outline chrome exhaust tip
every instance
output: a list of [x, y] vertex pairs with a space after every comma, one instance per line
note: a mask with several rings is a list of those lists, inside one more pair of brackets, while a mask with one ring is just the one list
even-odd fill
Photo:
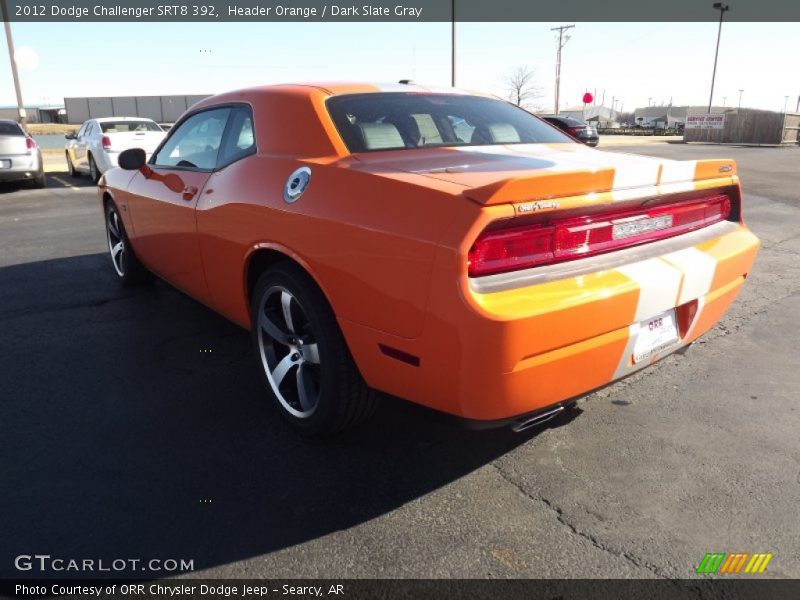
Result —
[[563, 411], [565, 407], [562, 404], [547, 411], [523, 418], [516, 422], [512, 427], [512, 431], [517, 432], [521, 432], [550, 420]]

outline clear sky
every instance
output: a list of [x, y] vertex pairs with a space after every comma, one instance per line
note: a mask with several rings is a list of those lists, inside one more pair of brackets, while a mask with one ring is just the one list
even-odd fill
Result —
[[[390, 82], [409, 77], [420, 83], [448, 85], [450, 77], [450, 23], [214, 23], [12, 23], [13, 33], [20, 58], [23, 95], [26, 104], [60, 104], [64, 96], [148, 95], [214, 93], [245, 86], [292, 81], [359, 80]], [[609, 107], [614, 96], [625, 111], [652, 103], [707, 104], [718, 24], [711, 23], [577, 23], [563, 52], [562, 106], [578, 104], [585, 89], [595, 91]], [[724, 23], [714, 103], [735, 106], [743, 88], [743, 105], [782, 111], [786, 95], [793, 109], [800, 93], [800, 23]], [[552, 111], [556, 44], [551, 23], [462, 23], [457, 26], [457, 85], [502, 94], [506, 74], [523, 64], [533, 68], [542, 94], [541, 107]], [[4, 43], [0, 47], [0, 106], [15, 104], [9, 64]]]

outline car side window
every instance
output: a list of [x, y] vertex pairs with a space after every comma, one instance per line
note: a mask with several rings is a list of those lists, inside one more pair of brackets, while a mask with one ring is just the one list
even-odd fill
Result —
[[88, 122], [86, 129], [84, 133], [84, 137], [89, 137], [93, 134], [94, 124], [90, 122], [89, 124]]
[[84, 123], [78, 131], [76, 135], [76, 139], [80, 139], [85, 135], [88, 123], [89, 122], [85, 123]]
[[188, 168], [211, 169], [215, 168], [223, 134], [232, 109], [226, 107], [199, 112], [191, 116], [178, 126], [155, 156], [152, 162], [156, 166]]
[[229, 118], [228, 129], [223, 140], [217, 167], [223, 167], [255, 152], [256, 148], [252, 113], [250, 107], [241, 106], [233, 109]]

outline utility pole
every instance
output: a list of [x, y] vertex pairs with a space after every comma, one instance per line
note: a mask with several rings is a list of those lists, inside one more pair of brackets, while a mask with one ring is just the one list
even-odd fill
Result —
[[562, 26], [551, 28], [551, 31], [558, 31], [558, 43], [556, 69], [555, 102], [555, 107], [554, 114], [559, 115], [560, 84], [561, 68], [561, 61], [562, 49], [570, 39], [570, 35], [565, 35], [565, 31], [575, 27], [574, 25], [562, 25]]
[[721, 36], [721, 30], [724, 13], [730, 9], [729, 5], [719, 2], [713, 3], [713, 8], [720, 11], [720, 16], [717, 41], [712, 78], [711, 87], [708, 110], [707, 111], [710, 115], [712, 107], [714, 84], [717, 65], [720, 40]]
[[27, 117], [22, 98], [16, 62], [14, 56], [14, 46], [7, 9], [6, 0], [0, 0], [0, 7], [2, 10], [2, 14], [7, 42], [12, 74], [12, 78], [14, 83], [17, 103], [18, 107], [19, 122], [24, 128], [27, 123]]
[[742, 98], [743, 90], [744, 92], [743, 88], [738, 90], [739, 94], [738, 109], [741, 109]]
[[456, 11], [455, 13], [456, 5], [456, 0], [451, 0], [451, 86], [455, 88], [456, 82]]

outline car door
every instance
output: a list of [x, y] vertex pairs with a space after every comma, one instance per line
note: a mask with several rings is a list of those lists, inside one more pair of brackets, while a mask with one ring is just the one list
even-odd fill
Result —
[[207, 301], [208, 293], [198, 241], [195, 212], [198, 200], [216, 165], [223, 134], [231, 110], [228, 106], [198, 111], [182, 119], [159, 149], [153, 154], [147, 167], [137, 172], [129, 184], [127, 198], [134, 229], [134, 249], [142, 262], [164, 279], [201, 301]]
[[82, 135], [80, 133], [77, 139], [75, 148], [76, 158], [75, 166], [81, 170], [88, 171], [88, 150], [91, 137], [96, 126], [95, 121], [89, 121], [85, 124], [85, 128]]
[[67, 148], [68, 153], [73, 165], [76, 169], [79, 168], [78, 155], [78, 150], [80, 141], [83, 137], [87, 128], [89, 121], [83, 123], [83, 124], [73, 138], [68, 141]]

